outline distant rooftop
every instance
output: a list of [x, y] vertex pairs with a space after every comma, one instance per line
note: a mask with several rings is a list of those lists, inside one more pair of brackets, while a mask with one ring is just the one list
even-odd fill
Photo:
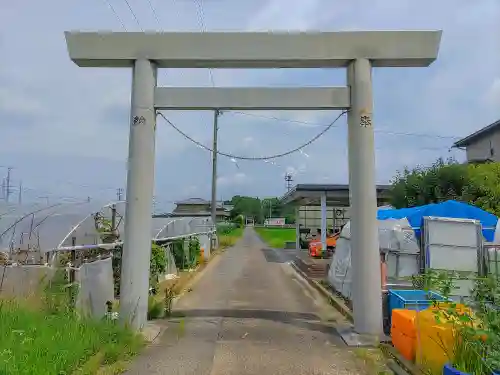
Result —
[[[349, 206], [349, 184], [298, 184], [282, 197], [280, 201], [284, 204], [307, 205], [319, 205], [321, 195], [326, 192], [327, 201], [327, 205], [336, 206]], [[387, 198], [391, 185], [386, 185], [380, 184], [376, 186], [378, 200], [381, 202]]]
[[206, 200], [202, 198], [189, 198], [184, 200], [176, 202], [175, 203], [175, 204], [192, 205], [201, 205], [210, 204], [211, 202]]
[[500, 120], [497, 120], [497, 121], [471, 134], [454, 143], [452, 147], [466, 147], [470, 145], [472, 143], [492, 133], [497, 130], [500, 130]]
[[[175, 202], [176, 205], [211, 205], [211, 201], [201, 198], [189, 198], [184, 200]], [[218, 201], [217, 204], [218, 207], [223, 207], [223, 203], [222, 201]]]

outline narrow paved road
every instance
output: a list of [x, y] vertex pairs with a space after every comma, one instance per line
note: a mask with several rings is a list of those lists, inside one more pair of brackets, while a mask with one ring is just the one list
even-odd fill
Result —
[[167, 328], [159, 340], [147, 349], [126, 374], [133, 375], [164, 374], [173, 375], [280, 375], [358, 374], [363, 371], [358, 365], [354, 355], [343, 343], [335, 332], [334, 325], [340, 315], [328, 305], [295, 273], [287, 262], [287, 252], [267, 249], [251, 228], [247, 228], [242, 239], [234, 248], [229, 249], [211, 262], [192, 290], [179, 300], [175, 307], [178, 318], [166, 321]]

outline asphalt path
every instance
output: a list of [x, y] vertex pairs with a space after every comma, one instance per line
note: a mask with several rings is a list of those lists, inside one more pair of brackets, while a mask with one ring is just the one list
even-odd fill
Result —
[[185, 294], [175, 305], [174, 318], [161, 322], [166, 328], [160, 338], [143, 352], [126, 374], [133, 375], [272, 375], [293, 375], [356, 374], [365, 373], [366, 369], [359, 364], [359, 360], [336, 333], [335, 326], [342, 318], [314, 289], [293, 270], [289, 263], [297, 255], [292, 251], [269, 249], [260, 239], [252, 228], [246, 228], [242, 240], [210, 262], [189, 293]]

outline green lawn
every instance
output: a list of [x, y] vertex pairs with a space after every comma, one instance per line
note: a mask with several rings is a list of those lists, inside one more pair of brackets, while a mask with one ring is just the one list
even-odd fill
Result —
[[270, 247], [275, 248], [285, 248], [285, 242], [296, 241], [296, 233], [294, 228], [254, 228], [259, 235]]
[[76, 370], [78, 374], [94, 374], [101, 365], [107, 365], [129, 358], [137, 352], [142, 347], [142, 338], [110, 321], [102, 321], [79, 319], [75, 314], [68, 312], [61, 312], [50, 314], [46, 311], [26, 307], [14, 302], [6, 301], [0, 301], [0, 374], [36, 375], [63, 374], [72, 375]]

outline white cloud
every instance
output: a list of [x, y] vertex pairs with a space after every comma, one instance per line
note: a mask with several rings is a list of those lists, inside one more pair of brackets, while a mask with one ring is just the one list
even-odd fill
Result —
[[[383, 183], [406, 164], [428, 163], [439, 156], [449, 156], [448, 148], [454, 139], [389, 135], [383, 132], [421, 133], [454, 136], [466, 135], [500, 117], [500, 28], [500, 3], [496, 0], [469, 1], [465, 0], [351, 0], [256, 0], [248, 1], [219, 0], [204, 2], [204, 21], [208, 30], [373, 29], [444, 29], [439, 58], [429, 69], [374, 69], [377, 180]], [[79, 3], [54, 1], [21, 0], [0, 6], [0, 27], [2, 58], [0, 77], [0, 164], [17, 166], [16, 174], [28, 188], [41, 189], [39, 174], [47, 180], [65, 180], [83, 184], [96, 181], [94, 191], [89, 187], [87, 194], [99, 196], [103, 194], [96, 185], [123, 186], [128, 145], [131, 72], [127, 70], [91, 69], [78, 68], [68, 58], [62, 31], [70, 29], [122, 29], [104, 2]], [[304, 150], [311, 158], [296, 153], [271, 163], [239, 161], [240, 170], [231, 162], [219, 163], [219, 190], [224, 196], [233, 194], [270, 195], [283, 193], [283, 170], [293, 165], [295, 182], [347, 182], [346, 126], [343, 118], [337, 126]], [[287, 121], [228, 113], [221, 117], [219, 150], [246, 156], [260, 156], [277, 154], [298, 146], [314, 136], [336, 113], [316, 111], [267, 111], [253, 114], [291, 120]], [[199, 149], [159, 118], [157, 130], [157, 194], [164, 202], [194, 194], [207, 197], [210, 193], [210, 153]], [[276, 70], [222, 70], [214, 72], [216, 86], [320, 86], [345, 84], [345, 70]], [[200, 22], [195, 3], [185, 1], [167, 2], [155, 0], [154, 5], [166, 30], [198, 30]], [[212, 143], [212, 114], [198, 112], [166, 113], [184, 132], [208, 146]], [[210, 86], [207, 69], [173, 70], [159, 72], [159, 85]], [[157, 26], [146, 3], [138, 0], [130, 0], [143, 27], [149, 30]], [[138, 30], [125, 4], [117, 4], [116, 8], [129, 30]], [[61, 194], [75, 191], [60, 184]]]
[[491, 86], [486, 95], [486, 103], [491, 106], [497, 108], [500, 115], [500, 78], [496, 78], [493, 82]]
[[217, 178], [217, 184], [222, 187], [224, 187], [238, 185], [249, 183], [250, 179], [245, 173], [240, 172], [235, 174], [229, 175], [221, 176]]
[[270, 30], [284, 30], [297, 29], [302, 30], [310, 28], [316, 21], [317, 10], [322, 0], [310, 0], [306, 1], [300, 0], [269, 0], [265, 6], [250, 20], [247, 29], [253, 31]]
[[47, 110], [37, 98], [24, 91], [25, 88], [16, 88], [12, 87], [8, 89], [4, 87], [0, 87], [0, 112], [11, 114], [34, 115], [40, 116], [47, 114]]

